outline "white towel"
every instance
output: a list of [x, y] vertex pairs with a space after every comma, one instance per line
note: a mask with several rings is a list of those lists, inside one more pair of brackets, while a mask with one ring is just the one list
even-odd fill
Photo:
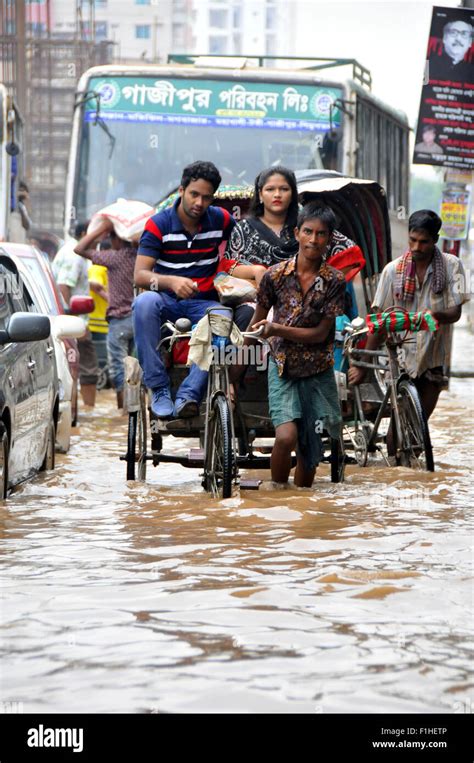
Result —
[[[189, 344], [189, 350], [187, 364], [189, 367], [193, 362], [202, 370], [209, 371], [213, 356], [212, 337], [213, 333], [219, 336], [226, 336], [228, 333], [228, 318], [216, 314], [212, 316], [212, 330], [209, 316], [205, 315], [198, 323], [192, 333]], [[237, 325], [233, 322], [230, 338], [232, 344], [239, 347], [243, 345], [243, 336]]]

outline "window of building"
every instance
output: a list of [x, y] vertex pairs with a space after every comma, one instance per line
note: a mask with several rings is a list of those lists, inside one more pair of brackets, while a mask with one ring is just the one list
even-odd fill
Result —
[[150, 0], [135, 0], [135, 4], [138, 5], [150, 5]]
[[268, 34], [266, 41], [266, 51], [267, 55], [278, 55], [278, 47], [276, 35], [272, 34]]
[[35, 35], [36, 34], [41, 34], [46, 31], [46, 22], [29, 22], [25, 24], [27, 33]]
[[103, 21], [99, 21], [95, 23], [95, 35], [96, 41], [107, 40], [108, 28], [107, 22]]
[[186, 42], [185, 29], [185, 25], [180, 23], [173, 23], [172, 28], [172, 44], [179, 46], [184, 46]]
[[237, 55], [241, 55], [242, 53], [242, 37], [240, 33], [234, 33], [233, 36], [233, 49], [232, 53]]
[[266, 30], [274, 30], [276, 27], [277, 16], [277, 12], [276, 7], [272, 6], [268, 6], [266, 9]]
[[151, 35], [151, 29], [150, 25], [136, 25], [135, 30], [135, 37], [138, 39], [150, 39]]
[[233, 12], [233, 23], [234, 29], [239, 28], [240, 28], [241, 24], [241, 8], [239, 7], [234, 7]]
[[209, 26], [212, 28], [222, 29], [226, 29], [228, 25], [228, 16], [227, 9], [211, 9], [209, 15]]
[[227, 53], [227, 37], [223, 36], [209, 36], [209, 53], [212, 55], [223, 55]]

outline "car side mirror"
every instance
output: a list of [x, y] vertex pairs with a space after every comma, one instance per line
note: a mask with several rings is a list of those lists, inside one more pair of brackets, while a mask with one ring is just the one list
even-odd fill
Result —
[[50, 336], [51, 330], [50, 320], [48, 316], [21, 312], [13, 314], [9, 319], [7, 329], [0, 331], [0, 344], [6, 344], [10, 342], [22, 342], [37, 341], [46, 339]]
[[71, 298], [68, 310], [66, 312], [71, 315], [82, 315], [87, 314], [93, 312], [94, 308], [94, 302], [93, 298], [89, 296], [76, 295]]

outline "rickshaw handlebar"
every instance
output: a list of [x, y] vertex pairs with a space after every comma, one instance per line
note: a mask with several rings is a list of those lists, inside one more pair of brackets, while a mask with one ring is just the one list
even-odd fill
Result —
[[264, 326], [261, 326], [260, 328], [255, 331], [251, 331], [241, 332], [243, 337], [257, 338], [261, 336], [262, 335], [264, 330]]

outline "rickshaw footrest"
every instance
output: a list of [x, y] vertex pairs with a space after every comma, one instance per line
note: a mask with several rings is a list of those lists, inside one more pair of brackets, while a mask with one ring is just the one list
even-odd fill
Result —
[[204, 460], [204, 450], [201, 448], [193, 448], [189, 450], [188, 455], [188, 460], [191, 461], [196, 461], [200, 463], [198, 464], [203, 464]]
[[253, 479], [247, 479], [245, 480], [241, 480], [240, 483], [240, 489], [243, 490], [258, 490], [262, 482], [262, 480], [257, 479], [251, 480]]

